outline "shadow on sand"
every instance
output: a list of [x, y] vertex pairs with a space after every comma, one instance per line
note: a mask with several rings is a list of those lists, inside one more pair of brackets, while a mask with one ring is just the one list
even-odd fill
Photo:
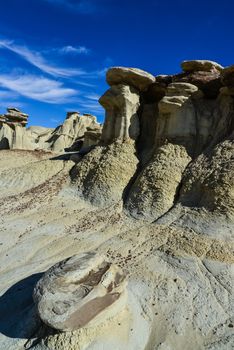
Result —
[[18, 282], [8, 289], [0, 298], [0, 332], [6, 336], [12, 338], [27, 338], [31, 336], [36, 330], [40, 324], [40, 320], [36, 314], [32, 297], [33, 289], [36, 283], [42, 275], [42, 273], [37, 273], [26, 278]]

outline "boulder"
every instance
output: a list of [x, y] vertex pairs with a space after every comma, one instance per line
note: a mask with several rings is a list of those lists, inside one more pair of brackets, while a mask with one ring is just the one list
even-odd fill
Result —
[[119, 140], [124, 141], [130, 138], [131, 139], [136, 140], [139, 135], [139, 120], [137, 112], [140, 105], [140, 99], [138, 91], [132, 87], [127, 85], [119, 84], [111, 87], [99, 100], [99, 103], [106, 109], [105, 118], [101, 139], [104, 144], [110, 143], [118, 139]]
[[34, 289], [33, 296], [37, 311], [39, 316], [44, 323], [53, 328], [62, 331], [73, 331], [83, 327], [96, 325], [117, 314], [125, 307], [127, 299], [126, 279], [120, 267], [107, 261], [105, 257], [92, 251], [70, 257], [52, 266], [42, 277], [37, 283]]
[[207, 60], [186, 60], [188, 61], [183, 61], [181, 64], [181, 66], [184, 72], [202, 71], [206, 71], [208, 72], [214, 70], [222, 71], [223, 67], [219, 64], [215, 62]]
[[111, 86], [113, 85], [124, 84], [129, 85], [135, 88], [140, 91], [142, 91], [146, 90], [149, 85], [155, 82], [155, 77], [149, 73], [144, 71], [140, 69], [135, 68], [117, 67], [113, 67], [108, 70], [106, 74], [106, 79], [107, 83]]

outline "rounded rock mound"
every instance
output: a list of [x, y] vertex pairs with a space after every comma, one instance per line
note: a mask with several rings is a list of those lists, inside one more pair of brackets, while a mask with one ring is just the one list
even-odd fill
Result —
[[37, 283], [34, 289], [33, 296], [34, 300], [39, 316], [44, 323], [53, 328], [62, 331], [72, 331], [87, 326], [92, 326], [103, 322], [107, 319], [115, 315], [123, 309], [126, 304], [127, 294], [126, 288], [127, 282], [122, 270], [117, 266], [106, 261], [105, 257], [98, 254], [92, 251], [73, 256], [62, 261], [51, 267], [42, 277]]
[[117, 67], [112, 67], [107, 71], [106, 78], [107, 83], [111, 86], [120, 84], [124, 84], [129, 85], [135, 87], [138, 91], [143, 91], [147, 89], [149, 85], [155, 82], [155, 77], [149, 73], [140, 69], [135, 68]]

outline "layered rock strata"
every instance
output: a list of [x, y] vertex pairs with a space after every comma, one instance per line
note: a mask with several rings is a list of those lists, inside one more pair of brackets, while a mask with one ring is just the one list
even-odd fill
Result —
[[10, 123], [14, 123], [19, 124], [23, 126], [26, 126], [28, 119], [28, 115], [24, 113], [22, 113], [19, 109], [15, 108], [9, 108], [11, 107], [7, 108], [7, 112], [4, 116], [5, 118], [5, 122], [9, 124]]
[[83, 327], [96, 325], [103, 322], [108, 318], [112, 317], [118, 313], [125, 307], [127, 299], [127, 289], [126, 291], [127, 282], [121, 268], [114, 264], [107, 262], [105, 257], [91, 251], [75, 256], [73, 256], [58, 263], [49, 269], [37, 283], [35, 287], [33, 296], [37, 311], [42, 321], [49, 326], [58, 330], [65, 331], [73, 331]]

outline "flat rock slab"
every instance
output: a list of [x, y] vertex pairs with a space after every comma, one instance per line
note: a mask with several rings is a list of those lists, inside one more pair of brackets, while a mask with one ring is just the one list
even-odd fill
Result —
[[56, 264], [47, 271], [35, 286], [33, 296], [37, 311], [42, 321], [51, 327], [63, 331], [72, 331], [89, 325], [90, 326], [98, 324], [113, 316], [122, 310], [126, 304], [127, 299], [126, 284], [126, 280], [121, 269], [116, 265], [107, 262], [104, 256], [100, 256], [95, 252], [88, 252], [73, 256]]
[[113, 67], [108, 70], [106, 76], [106, 80], [107, 82], [110, 86], [120, 84], [124, 84], [129, 85], [134, 87], [140, 91], [142, 91], [146, 90], [149, 85], [155, 82], [155, 77], [149, 73], [144, 71], [140, 69], [135, 68], [117, 67]]
[[184, 72], [201, 71], [210, 71], [216, 69], [214, 70], [222, 71], [223, 67], [219, 64], [213, 61], [205, 60], [191, 60], [187, 61], [183, 61], [181, 64], [181, 66]]

